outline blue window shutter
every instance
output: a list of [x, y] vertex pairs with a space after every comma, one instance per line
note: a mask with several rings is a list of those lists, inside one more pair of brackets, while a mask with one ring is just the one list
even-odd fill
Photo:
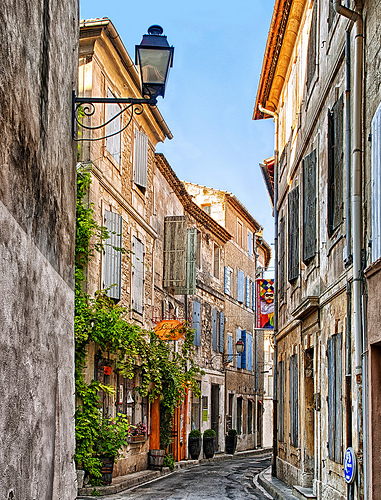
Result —
[[246, 368], [251, 371], [253, 370], [253, 338], [252, 334], [248, 333], [246, 335], [246, 354], [247, 352], [246, 359], [247, 359]]
[[253, 254], [253, 237], [251, 232], [248, 232], [248, 253], [251, 257]]
[[372, 239], [371, 244], [372, 262], [375, 262], [381, 255], [381, 105], [380, 103], [371, 123], [371, 229]]
[[224, 334], [225, 320], [224, 313], [222, 312], [220, 312], [219, 323], [219, 352], [222, 353], [224, 352]]
[[246, 370], [247, 364], [246, 360], [247, 362], [246, 355], [247, 351], [246, 334], [246, 330], [242, 330], [241, 333], [241, 338], [244, 343], [244, 349], [242, 354], [241, 355], [241, 368]]
[[252, 310], [255, 311], [256, 307], [256, 283], [254, 280], [252, 283]]
[[[236, 331], [236, 343], [240, 338], [241, 340], [241, 330], [238, 328]], [[240, 356], [236, 356], [237, 360], [237, 368], [241, 368], [241, 363], [242, 355]]]
[[227, 295], [231, 295], [230, 284], [230, 276], [231, 278], [230, 270], [229, 268], [225, 266], [224, 271], [224, 291]]
[[245, 290], [245, 305], [246, 307], [250, 307], [250, 278], [247, 276], [245, 279], [246, 283]]
[[109, 237], [105, 242], [104, 259], [104, 271], [103, 288], [111, 287], [107, 292], [108, 297], [118, 300], [121, 298], [121, 250], [116, 250], [122, 247], [122, 218], [119, 214], [112, 212], [106, 210], [104, 214], [104, 225], [108, 231]]
[[148, 147], [148, 139], [147, 135], [140, 131], [135, 128], [134, 148], [133, 167], [134, 183], [143, 188], [147, 188], [147, 169]]
[[201, 308], [201, 304], [197, 301], [193, 301], [193, 329], [195, 333], [194, 341], [194, 345], [196, 346], [200, 346], [201, 344], [201, 320], [200, 316]]
[[245, 288], [244, 277], [244, 272], [240, 270], [238, 270], [237, 273], [237, 301], [241, 303], [245, 302], [244, 301], [244, 292]]
[[233, 355], [232, 357], [233, 351], [233, 338], [230, 334], [228, 337], [228, 361], [230, 364], [233, 360]]
[[217, 328], [218, 324], [217, 319], [217, 310], [213, 309], [213, 350], [216, 351], [217, 351]]
[[[121, 138], [122, 134], [116, 132], [121, 131], [121, 115], [119, 115], [106, 126], [106, 136], [112, 135], [106, 139], [106, 149], [117, 163], [120, 164], [121, 156]], [[120, 113], [121, 109], [117, 103], [106, 104], [106, 121], [110, 120], [115, 116]], [[116, 98], [109, 89], [106, 97], [111, 98]]]

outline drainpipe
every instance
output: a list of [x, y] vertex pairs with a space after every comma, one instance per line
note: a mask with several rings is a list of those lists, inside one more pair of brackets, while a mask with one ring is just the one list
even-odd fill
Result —
[[277, 429], [278, 425], [277, 418], [278, 413], [277, 412], [277, 363], [278, 351], [276, 337], [278, 330], [278, 275], [278, 210], [277, 206], [278, 200], [278, 140], [279, 132], [278, 133], [279, 124], [278, 113], [263, 108], [259, 103], [258, 107], [261, 112], [274, 118], [275, 126], [274, 165], [274, 250], [275, 248], [274, 257], [274, 293], [274, 334], [273, 338], [274, 346], [273, 388], [273, 450], [272, 475], [276, 477], [276, 461], [278, 452], [277, 439]]
[[353, 149], [352, 156], [353, 160], [352, 169], [352, 220], [353, 242], [353, 318], [355, 357], [355, 371], [357, 386], [357, 415], [359, 435], [359, 441], [363, 435], [363, 453], [364, 499], [368, 499], [368, 469], [367, 458], [368, 452], [366, 448], [367, 438], [367, 426], [360, 411], [365, 403], [362, 392], [363, 387], [363, 375], [366, 369], [362, 358], [363, 348], [362, 315], [362, 208], [361, 183], [362, 150], [362, 129], [361, 118], [362, 96], [363, 52], [363, 20], [359, 12], [350, 9], [341, 5], [341, 0], [333, 0], [333, 5], [336, 12], [354, 22], [355, 36], [354, 86], [353, 101]]

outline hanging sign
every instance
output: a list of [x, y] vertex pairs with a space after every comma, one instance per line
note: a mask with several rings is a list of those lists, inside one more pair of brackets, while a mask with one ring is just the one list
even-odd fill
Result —
[[348, 447], [345, 453], [344, 464], [344, 469], [345, 481], [349, 484], [353, 483], [354, 479], [355, 479], [356, 469], [356, 456], [354, 451], [352, 447]]
[[268, 279], [257, 279], [256, 282], [257, 287], [256, 292], [256, 328], [261, 329], [274, 329], [274, 280]]
[[182, 337], [184, 333], [183, 328], [184, 323], [177, 320], [163, 320], [157, 324], [154, 330], [155, 334], [162, 340], [177, 340]]

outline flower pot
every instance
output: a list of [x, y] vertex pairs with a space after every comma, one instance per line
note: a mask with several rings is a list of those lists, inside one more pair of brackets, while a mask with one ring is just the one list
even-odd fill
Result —
[[213, 437], [205, 437], [204, 435], [203, 440], [203, 451], [206, 459], [207, 458], [213, 458], [215, 449], [215, 438]]
[[114, 457], [110, 457], [103, 456], [99, 457], [99, 458], [102, 463], [101, 474], [102, 472], [102, 483], [105, 485], [110, 485], [112, 481], [112, 477], [114, 462]]
[[199, 457], [201, 449], [201, 438], [199, 437], [189, 437], [188, 440], [188, 445], [189, 453], [191, 457], [193, 460], [197, 460]]
[[230, 454], [232, 455], [235, 453], [237, 444], [237, 435], [226, 435], [225, 440], [225, 450], [226, 454]]
[[76, 470], [77, 486], [78, 489], [82, 488], [83, 486], [85, 471], [83, 470]]
[[150, 468], [155, 469], [157, 469], [161, 470], [163, 466], [164, 458], [165, 454], [165, 450], [161, 450], [151, 449], [149, 453], [149, 462]]
[[144, 442], [146, 440], [146, 436], [143, 434], [144, 435], [140, 435], [132, 436], [132, 442]]

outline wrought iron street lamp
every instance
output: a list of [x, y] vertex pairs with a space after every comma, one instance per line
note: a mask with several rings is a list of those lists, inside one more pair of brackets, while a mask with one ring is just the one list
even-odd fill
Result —
[[217, 354], [211, 358], [212, 359], [205, 364], [209, 365], [208, 364], [213, 368], [213, 360], [219, 356], [222, 356], [222, 362], [224, 366], [229, 364], [231, 362], [230, 358], [238, 356], [241, 356], [244, 351], [245, 345], [246, 344], [240, 338], [236, 343], [236, 352], [235, 354], [231, 353], [227, 354], [221, 353]]
[[[84, 140], [82, 137], [77, 137], [77, 126], [87, 130], [97, 130], [102, 129], [122, 114], [127, 111], [128, 115], [128, 120], [121, 130], [101, 137], [92, 137], [85, 140], [94, 141], [103, 139], [119, 133], [126, 129], [131, 122], [134, 114], [138, 115], [143, 112], [143, 103], [154, 107], [157, 103], [157, 97], [160, 96], [164, 97], [165, 89], [170, 67], [172, 67], [173, 59], [174, 47], [168, 46], [167, 37], [163, 35], [163, 29], [157, 25], [153, 25], [148, 30], [148, 34], [144, 35], [141, 44], [136, 47], [136, 63], [140, 69], [141, 91], [143, 98], [110, 98], [78, 97], [73, 90], [72, 121], [73, 139], [77, 141]], [[89, 117], [95, 113], [95, 104], [122, 104], [126, 106], [119, 112], [115, 114], [111, 119], [98, 126], [91, 127], [82, 123], [78, 114]]]

